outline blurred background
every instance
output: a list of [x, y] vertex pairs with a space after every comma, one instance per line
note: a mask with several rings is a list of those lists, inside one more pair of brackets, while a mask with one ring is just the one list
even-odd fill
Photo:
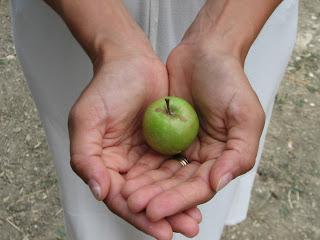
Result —
[[[256, 179], [247, 220], [236, 226], [226, 227], [223, 240], [236, 239], [252, 240], [256, 239], [293, 240], [320, 240], [320, 234], [320, 67], [320, 0], [300, 0], [300, 7], [299, 31], [295, 49], [277, 97], [261, 163]], [[63, 222], [63, 212], [59, 202], [57, 180], [44, 134], [36, 109], [16, 58], [14, 46], [12, 41], [8, 0], [0, 0], [0, 187], [0, 240], [66, 240]]]

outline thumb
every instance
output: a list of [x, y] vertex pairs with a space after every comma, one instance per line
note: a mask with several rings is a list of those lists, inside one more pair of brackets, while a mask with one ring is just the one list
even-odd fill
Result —
[[210, 180], [212, 188], [218, 191], [228, 184], [231, 180], [251, 170], [255, 164], [260, 139], [264, 125], [264, 121], [265, 117], [262, 108], [258, 105], [256, 108], [252, 107], [252, 111], [247, 111], [249, 108], [237, 109], [236, 114], [228, 115], [229, 124], [227, 140], [225, 149], [221, 156], [216, 160], [211, 169], [210, 176]]
[[[82, 104], [76, 103], [70, 112], [68, 121], [70, 144], [70, 155], [71, 157], [70, 164], [74, 172], [86, 183], [87, 183], [95, 198], [100, 201], [106, 198], [108, 194], [110, 186], [110, 175], [106, 167], [103, 162], [101, 155], [102, 155], [102, 142], [104, 127], [103, 121], [99, 122], [98, 117]], [[91, 112], [91, 115], [87, 114]]]
[[227, 185], [230, 181], [239, 176], [249, 171], [254, 166], [255, 162], [255, 156], [253, 153], [251, 157], [245, 157], [249, 156], [237, 150], [230, 150], [226, 150], [216, 161], [213, 165], [211, 169], [210, 176], [211, 188], [218, 192]]

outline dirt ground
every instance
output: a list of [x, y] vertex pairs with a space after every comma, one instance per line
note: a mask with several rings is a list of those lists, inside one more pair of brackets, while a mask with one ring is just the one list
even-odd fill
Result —
[[[300, 16], [298, 37], [296, 47], [277, 98], [261, 164], [256, 179], [247, 220], [236, 226], [226, 227], [222, 240], [236, 239], [245, 240], [265, 239], [284, 240], [320, 240], [320, 122], [320, 0], [300, 0]], [[63, 213], [59, 201], [56, 177], [42, 126], [38, 118], [36, 110], [15, 55], [11, 34], [8, 0], [0, 0], [0, 187], [0, 240], [59, 240], [66, 239], [63, 224]]]

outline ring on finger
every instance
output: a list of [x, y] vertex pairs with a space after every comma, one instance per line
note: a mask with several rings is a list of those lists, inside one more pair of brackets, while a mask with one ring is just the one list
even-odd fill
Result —
[[186, 157], [180, 154], [176, 155], [174, 157], [175, 161], [176, 160], [183, 166], [185, 166], [189, 164], [190, 163]]

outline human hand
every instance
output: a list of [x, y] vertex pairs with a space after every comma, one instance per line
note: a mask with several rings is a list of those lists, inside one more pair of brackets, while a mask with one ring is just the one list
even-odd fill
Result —
[[250, 170], [254, 165], [260, 138], [264, 125], [264, 111], [244, 72], [243, 65], [241, 59], [225, 53], [218, 47], [202, 47], [207, 45], [192, 44], [188, 41], [183, 41], [170, 55], [167, 64], [170, 86], [170, 95], [182, 97], [195, 106], [200, 118], [200, 130], [197, 138], [184, 154], [192, 162], [188, 165], [181, 168], [172, 175], [164, 179], [155, 179], [155, 175], [148, 173], [139, 176], [127, 183], [124, 189], [131, 210], [137, 212], [145, 210], [148, 218], [155, 221], [208, 201], [222, 188], [230, 181], [240, 175]]
[[[71, 149], [71, 165], [73, 169], [90, 187], [98, 200], [103, 200], [110, 210], [139, 229], [159, 239], [171, 239], [173, 231], [190, 236], [198, 232], [198, 224], [201, 219], [201, 212], [196, 208], [191, 208], [164, 219], [152, 222], [147, 218], [145, 213], [132, 213], [127, 206], [127, 200], [119, 193], [130, 177], [127, 173], [132, 168], [131, 177], [145, 170], [145, 166], [156, 168], [167, 158], [152, 151], [145, 145], [141, 129], [143, 112], [150, 102], [168, 94], [168, 81], [166, 67], [156, 56], [131, 55], [126, 52], [127, 56], [121, 55], [96, 63], [93, 80], [81, 95], [71, 110], [69, 120], [69, 126]], [[173, 166], [178, 163], [168, 160], [165, 165]]]
[[[130, 16], [120, 1], [105, 1], [97, 0], [94, 5], [83, 1], [80, 5], [70, 1], [47, 1], [62, 17], [75, 37], [86, 51], [96, 67], [94, 78], [72, 109], [69, 123], [71, 150], [71, 166], [85, 182], [90, 183], [92, 190], [99, 190], [94, 185], [93, 179], [100, 185], [100, 193], [96, 193], [98, 199], [103, 199], [111, 210], [145, 232], [162, 239], [168, 239], [173, 230], [191, 236], [196, 234], [201, 215], [198, 209], [192, 207], [211, 198], [216, 190], [222, 187], [226, 181], [219, 181], [227, 173], [231, 174], [224, 180], [229, 180], [250, 169], [253, 165], [263, 125], [264, 115], [258, 100], [243, 73], [243, 61], [248, 50], [263, 25], [280, 1], [257, 3], [253, 1], [207, 1], [188, 31], [186, 40], [172, 52], [167, 64], [168, 72], [156, 58], [127, 54], [131, 51], [139, 52], [144, 34]], [[196, 108], [200, 115], [201, 127], [198, 139], [185, 153], [192, 163], [182, 169], [176, 161], [169, 160], [149, 150], [143, 143], [139, 124], [143, 110], [152, 100], [168, 94], [168, 85], [167, 72], [170, 76], [170, 95], [176, 95], [188, 99]], [[240, 48], [239, 58], [234, 58], [219, 49], [221, 41]], [[103, 47], [112, 58], [97, 64], [97, 56]], [[114, 46], [127, 48], [121, 56], [114, 56]], [[211, 41], [212, 32], [216, 36], [220, 34], [220, 42]], [[215, 50], [202, 48], [217, 44]], [[149, 219], [154, 221], [161, 220], [152, 224]], [[112, 26], [105, 22], [113, 22]], [[83, 17], [79, 18], [79, 11]], [[203, 43], [203, 39], [210, 40]], [[133, 40], [138, 36], [138, 41]]]

